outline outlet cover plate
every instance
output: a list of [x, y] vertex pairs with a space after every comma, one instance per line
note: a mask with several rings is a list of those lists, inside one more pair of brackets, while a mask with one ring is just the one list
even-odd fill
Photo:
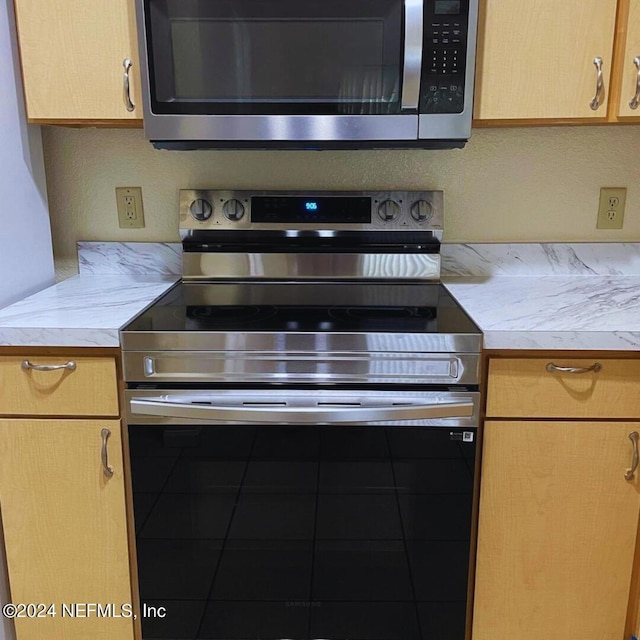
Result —
[[626, 200], [626, 193], [627, 189], [623, 187], [610, 187], [606, 188], [601, 188], [596, 229], [622, 229], [623, 225]]
[[145, 228], [141, 187], [115, 187], [119, 227], [124, 229], [141, 228]]

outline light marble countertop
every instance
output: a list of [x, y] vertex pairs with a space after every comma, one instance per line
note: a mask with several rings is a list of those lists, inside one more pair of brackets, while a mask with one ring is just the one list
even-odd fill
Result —
[[173, 275], [98, 275], [80, 274], [48, 288], [0, 310], [0, 345], [29, 346], [104, 347], [119, 347], [119, 329], [169, 289], [180, 277]]
[[[443, 282], [484, 333], [484, 346], [489, 349], [640, 350], [640, 243], [579, 243], [573, 244], [467, 244], [442, 245]], [[79, 244], [80, 274], [0, 311], [0, 344], [28, 346], [119, 346], [118, 330], [149, 305], [178, 280], [181, 269], [181, 246], [169, 243], [91, 243]]]
[[485, 349], [640, 350], [640, 276], [609, 275], [515, 276], [490, 275], [477, 277], [448, 277], [443, 279], [447, 288], [483, 332]]

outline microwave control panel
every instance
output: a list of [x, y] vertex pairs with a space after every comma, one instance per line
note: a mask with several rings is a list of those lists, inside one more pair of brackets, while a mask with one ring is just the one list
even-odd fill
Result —
[[420, 103], [419, 113], [462, 113], [464, 106], [464, 100], [469, 12], [469, 0], [433, 0], [425, 5], [425, 20]]

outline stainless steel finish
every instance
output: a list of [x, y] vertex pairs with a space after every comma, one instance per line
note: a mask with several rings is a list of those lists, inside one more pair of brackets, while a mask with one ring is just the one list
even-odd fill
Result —
[[64, 370], [75, 371], [77, 366], [75, 361], [69, 361], [63, 364], [51, 365], [38, 365], [34, 364], [27, 360], [22, 361], [22, 369], [26, 370], [45, 371], [43, 372], [49, 371]]
[[633, 480], [639, 464], [640, 459], [638, 442], [640, 437], [639, 433], [635, 431], [629, 434], [629, 439], [631, 440], [633, 447], [633, 454], [632, 459], [631, 468], [625, 472], [625, 479], [629, 481]]
[[208, 200], [199, 198], [192, 201], [189, 207], [189, 211], [192, 216], [195, 220], [201, 221], [205, 221], [209, 219], [213, 212], [213, 206]]
[[380, 280], [416, 279], [427, 281], [438, 281], [440, 277], [441, 258], [439, 254], [416, 253], [412, 254], [301, 253], [245, 253], [183, 252], [183, 268], [185, 281], [217, 279], [215, 280], [245, 278], [270, 280], [283, 279], [309, 280], [321, 278], [326, 280], [352, 278]]
[[[161, 115], [153, 113], [151, 106], [144, 0], [135, 0], [137, 24], [145, 134], [149, 140], [160, 141], [200, 140], [241, 141], [361, 141], [446, 140], [465, 140], [470, 137], [473, 106], [478, 10], [478, 0], [469, 0], [469, 27], [467, 43], [464, 110], [459, 114], [347, 115], [288, 116], [198, 115]], [[410, 81], [407, 90], [412, 92]]]
[[108, 458], [108, 440], [111, 434], [110, 430], [104, 427], [101, 432], [102, 443], [101, 454], [101, 459], [103, 470], [105, 477], [110, 478], [114, 475], [114, 469], [109, 465]]
[[629, 103], [630, 108], [634, 110], [637, 109], [640, 104], [640, 57], [634, 57], [633, 63], [637, 69], [636, 82], [636, 88], [635, 95]]
[[[464, 354], [464, 358], [476, 358], [482, 346], [482, 336], [478, 334], [398, 333], [304, 333], [293, 331], [285, 333], [244, 332], [240, 329], [232, 333], [209, 331], [123, 331], [120, 335], [122, 347], [126, 352], [124, 357], [125, 369], [125, 381], [144, 380], [142, 358], [149, 351], [225, 351], [242, 352], [249, 352], [247, 357], [256, 352], [313, 353], [355, 352], [375, 355], [381, 359], [385, 353], [410, 353], [419, 358], [435, 353]], [[460, 383], [477, 384], [478, 376], [474, 365], [474, 381], [460, 379]], [[415, 384], [429, 381], [415, 378], [404, 379]], [[141, 358], [137, 366], [132, 364], [136, 358]], [[362, 369], [362, 375], [367, 376], [367, 369]], [[143, 350], [143, 354], [129, 353]]]
[[422, 65], [423, 35], [423, 21], [424, 11], [423, 0], [404, 0], [404, 60], [401, 105], [402, 110], [410, 109], [414, 110], [418, 108], [419, 102]]
[[418, 116], [414, 114], [386, 115], [287, 115], [158, 115], [146, 110], [144, 118], [145, 132], [149, 140], [178, 141], [182, 140], [261, 141], [365, 141], [372, 140], [389, 141], [416, 140], [418, 136]]
[[[233, 336], [215, 335], [197, 332], [203, 343], [208, 342], [211, 350], [195, 351], [127, 351], [124, 355], [124, 376], [127, 381], [145, 383], [175, 383], [204, 382], [211, 383], [292, 384], [309, 383], [316, 384], [363, 383], [415, 385], [419, 384], [464, 385], [479, 384], [479, 355], [466, 353], [420, 353], [420, 335], [415, 340], [401, 335], [395, 346], [404, 345], [406, 352], [389, 351], [384, 348], [393, 346], [382, 341], [376, 343], [377, 335], [368, 336], [370, 351], [328, 351], [324, 336], [308, 334], [304, 336], [315, 342], [320, 349], [316, 352], [296, 350], [295, 336], [273, 335], [272, 350], [250, 348], [213, 350], [217, 337], [233, 342]], [[244, 346], [254, 334], [237, 334], [237, 347]], [[390, 344], [394, 339], [386, 333]]]
[[376, 424], [380, 423], [441, 426], [445, 427], [462, 426], [477, 427], [479, 412], [479, 394], [475, 392], [350, 391], [318, 389], [311, 393], [305, 390], [269, 389], [187, 391], [175, 390], [147, 390], [131, 389], [126, 391], [127, 420], [129, 424], [243, 424], [248, 422], [254, 424]]
[[123, 62], [124, 71], [123, 82], [123, 96], [125, 105], [128, 112], [133, 112], [135, 109], [135, 104], [131, 101], [130, 84], [130, 70], [132, 66], [132, 61], [127, 57]]
[[228, 422], [238, 421], [283, 424], [321, 424], [379, 422], [433, 418], [463, 418], [472, 416], [474, 406], [472, 402], [453, 402], [434, 405], [361, 407], [347, 407], [337, 402], [314, 403], [309, 406], [291, 406], [287, 403], [255, 400], [244, 402], [240, 406], [226, 405], [217, 405], [202, 406], [197, 404], [173, 402], [159, 399], [131, 399], [129, 408], [133, 414], [174, 417], [188, 419], [210, 419]]
[[602, 104], [604, 97], [604, 83], [602, 67], [603, 61], [601, 57], [595, 57], [593, 61], [597, 71], [596, 86], [596, 92], [594, 97], [590, 103], [590, 108], [593, 110], [597, 110]]
[[547, 371], [552, 373], [559, 372], [573, 374], [582, 374], [591, 372], [598, 373], [602, 369], [602, 365], [599, 363], [595, 363], [589, 367], [565, 367], [559, 366], [553, 363], [548, 363], [546, 367]]
[[462, 112], [455, 114], [419, 114], [418, 138], [428, 140], [465, 140], [471, 137], [475, 77], [477, 32], [479, 0], [469, 0], [469, 15], [466, 58], [466, 67], [464, 83], [464, 103]]
[[[182, 238], [198, 238], [196, 231], [241, 230], [249, 230], [253, 229], [291, 231], [291, 224], [283, 224], [251, 223], [251, 196], [306, 196], [327, 197], [346, 196], [371, 197], [371, 222], [358, 224], [340, 224], [337, 232], [336, 225], [326, 224], [304, 224], [304, 231], [330, 231], [337, 234], [341, 231], [365, 230], [406, 231], [412, 229], [426, 231], [442, 231], [443, 225], [444, 199], [443, 191], [286, 191], [258, 191], [240, 190], [191, 189], [179, 191], [179, 225]], [[193, 219], [190, 208], [196, 200], [205, 200], [214, 207], [214, 214], [206, 220]], [[222, 206], [232, 200], [236, 200], [243, 205], [245, 213], [240, 220], [230, 220], [222, 213]], [[395, 220], [382, 220], [378, 214], [379, 204], [388, 200], [398, 203], [400, 210]], [[411, 214], [411, 206], [423, 200], [431, 207], [433, 215], [426, 221], [418, 221]]]

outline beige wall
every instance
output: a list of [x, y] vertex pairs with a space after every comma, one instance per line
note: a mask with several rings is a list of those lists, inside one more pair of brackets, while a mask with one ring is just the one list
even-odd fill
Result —
[[[177, 218], [178, 189], [183, 188], [366, 189], [443, 189], [445, 193], [445, 238], [446, 242], [640, 241], [640, 126], [584, 126], [580, 127], [474, 130], [472, 139], [464, 150], [440, 151], [355, 151], [351, 152], [227, 151], [172, 152], [155, 150], [145, 140], [142, 130], [115, 130], [43, 128], [43, 135], [54, 248], [58, 260], [74, 262], [76, 240], [138, 241], [178, 241]], [[626, 186], [629, 190], [623, 231], [596, 231], [595, 226], [600, 186]], [[117, 222], [114, 187], [142, 185], [146, 225], [144, 230], [119, 230]]]

